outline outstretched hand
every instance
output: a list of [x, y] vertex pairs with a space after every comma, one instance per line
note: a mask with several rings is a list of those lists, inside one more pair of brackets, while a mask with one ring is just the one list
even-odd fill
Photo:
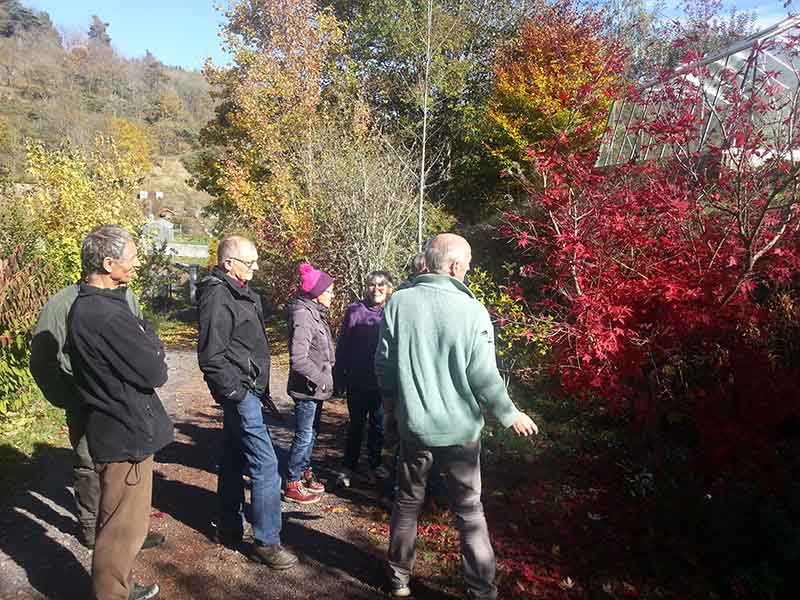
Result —
[[533, 434], [538, 434], [539, 429], [535, 422], [530, 417], [524, 413], [520, 413], [520, 415], [512, 425], [514, 432], [521, 437], [526, 437]]

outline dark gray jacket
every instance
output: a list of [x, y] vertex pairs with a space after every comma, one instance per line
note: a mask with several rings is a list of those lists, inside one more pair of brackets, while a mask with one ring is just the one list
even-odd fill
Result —
[[288, 320], [290, 368], [287, 391], [292, 398], [299, 399], [325, 400], [331, 398], [333, 391], [333, 369], [335, 357], [331, 333], [325, 318], [327, 310], [317, 303], [303, 296], [292, 301], [288, 307]]
[[269, 345], [265, 329], [261, 298], [248, 286], [239, 284], [218, 267], [214, 267], [210, 275], [198, 285], [198, 297], [199, 301], [198, 320], [199, 335], [197, 351], [199, 365], [213, 397], [219, 404], [229, 400], [239, 402], [251, 391], [260, 397], [269, 393], [270, 359]]

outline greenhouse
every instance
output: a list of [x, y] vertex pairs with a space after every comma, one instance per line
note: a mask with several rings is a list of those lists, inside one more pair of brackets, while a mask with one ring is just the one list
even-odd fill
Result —
[[[662, 159], [676, 152], [673, 144], [666, 144], [656, 139], [646, 125], [665, 119], [665, 104], [673, 109], [676, 103], [692, 103], [689, 109], [696, 127], [696, 135], [686, 144], [688, 152], [699, 151], [711, 144], [724, 145], [735, 153], [734, 132], [725, 129], [725, 115], [731, 94], [749, 95], [769, 105], [768, 109], [751, 116], [766, 136], [772, 136], [770, 147], [782, 145], [774, 136], [795, 136], [790, 117], [797, 114], [797, 93], [800, 76], [800, 16], [792, 16], [701, 60], [679, 67], [672, 75], [645, 83], [631, 96], [612, 105], [605, 134], [598, 157], [597, 166], [604, 167], [631, 162]], [[797, 158], [793, 145], [786, 152], [792, 159]]]

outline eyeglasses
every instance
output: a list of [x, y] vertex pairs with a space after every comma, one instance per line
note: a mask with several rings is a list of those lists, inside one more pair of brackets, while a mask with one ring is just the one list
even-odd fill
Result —
[[229, 260], [234, 260], [239, 262], [246, 266], [247, 268], [252, 270], [254, 266], [258, 265], [258, 259], [251, 261], [246, 261], [237, 257], [228, 257]]
[[117, 258], [111, 257], [106, 257], [120, 264], [124, 264], [131, 263], [137, 259], [138, 255], [137, 253], [129, 256], [122, 256]]

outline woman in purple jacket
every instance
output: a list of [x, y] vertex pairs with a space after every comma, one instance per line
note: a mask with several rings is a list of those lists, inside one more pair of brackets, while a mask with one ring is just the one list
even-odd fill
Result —
[[339, 477], [339, 483], [348, 487], [352, 473], [357, 469], [365, 424], [369, 424], [367, 441], [369, 476], [371, 481], [386, 478], [389, 473], [383, 465], [381, 456], [384, 439], [382, 402], [374, 370], [374, 358], [384, 306], [391, 294], [393, 286], [391, 275], [385, 271], [373, 271], [366, 277], [366, 298], [348, 306], [340, 329], [336, 350], [336, 386], [346, 392], [350, 417], [344, 457], [345, 472]]

